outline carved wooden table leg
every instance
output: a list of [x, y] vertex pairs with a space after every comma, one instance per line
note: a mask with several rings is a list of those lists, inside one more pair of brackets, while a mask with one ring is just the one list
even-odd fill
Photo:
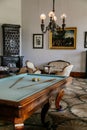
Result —
[[45, 118], [50, 106], [49, 102], [47, 102], [42, 109], [41, 114], [41, 120], [44, 126], [47, 126], [48, 124], [48, 122], [45, 122]]
[[22, 124], [15, 124], [14, 126], [14, 130], [24, 130], [24, 123], [20, 123]]
[[26, 120], [22, 117], [20, 118], [14, 118], [13, 122], [14, 126], [14, 130], [24, 130], [24, 120]]
[[55, 104], [57, 110], [61, 110], [62, 105], [61, 107], [60, 102], [64, 94], [64, 90], [62, 90], [64, 89], [60, 90], [59, 94], [58, 94], [56, 99]]

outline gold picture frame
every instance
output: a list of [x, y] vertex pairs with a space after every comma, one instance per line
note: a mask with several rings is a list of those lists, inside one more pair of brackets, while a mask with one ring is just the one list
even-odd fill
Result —
[[76, 49], [76, 43], [77, 29], [76, 27], [68, 27], [70, 28], [65, 28], [65, 31], [63, 35], [61, 34], [63, 33], [59, 34], [57, 32], [53, 32], [53, 33], [49, 31], [49, 48], [52, 49]]

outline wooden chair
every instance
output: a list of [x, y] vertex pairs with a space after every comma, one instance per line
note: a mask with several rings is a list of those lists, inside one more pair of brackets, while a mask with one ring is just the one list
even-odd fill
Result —
[[25, 66], [21, 68], [17, 74], [27, 73], [27, 67]]
[[33, 63], [28, 60], [25, 62], [26, 66], [26, 67], [29, 73], [40, 74], [41, 74], [40, 68], [39, 70], [37, 67], [35, 67]]
[[73, 67], [73, 65], [67, 65], [69, 66], [64, 67], [62, 71], [58, 71], [55, 73], [56, 75], [65, 76], [69, 76], [71, 71]]

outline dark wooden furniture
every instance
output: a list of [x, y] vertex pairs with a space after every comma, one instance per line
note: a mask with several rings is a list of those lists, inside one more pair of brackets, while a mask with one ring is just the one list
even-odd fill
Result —
[[0, 56], [1, 60], [1, 66], [9, 66], [9, 63], [12, 64], [10, 63], [14, 64], [15, 67], [20, 68], [23, 66], [23, 56]]
[[4, 55], [0, 56], [1, 60], [1, 66], [7, 66], [9, 67], [9, 71], [15, 72], [16, 71], [22, 67], [23, 65], [23, 56], [20, 56], [20, 25], [10, 24], [3, 24], [2, 26], [2, 30], [3, 36], [2, 34], [3, 38], [3, 54]]
[[[0, 79], [0, 119], [5, 121], [9, 121], [13, 122], [14, 126], [14, 130], [24, 130], [24, 121], [29, 117], [37, 110], [41, 107], [42, 107], [41, 116], [42, 123], [45, 125], [45, 116], [49, 108], [49, 98], [54, 94], [59, 93], [59, 91], [63, 89], [65, 84], [69, 82], [71, 82], [72, 78], [68, 77], [61, 77], [52, 75], [28, 74], [19, 74], [21, 75], [11, 76], [7, 78]], [[31, 80], [35, 78], [39, 78], [39, 81], [35, 82]]]

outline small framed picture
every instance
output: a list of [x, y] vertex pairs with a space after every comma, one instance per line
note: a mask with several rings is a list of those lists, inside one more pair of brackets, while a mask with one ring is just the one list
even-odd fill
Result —
[[87, 48], [87, 32], [85, 32], [84, 37], [84, 48]]
[[33, 34], [33, 48], [38, 49], [42, 49], [43, 47], [43, 34]]

